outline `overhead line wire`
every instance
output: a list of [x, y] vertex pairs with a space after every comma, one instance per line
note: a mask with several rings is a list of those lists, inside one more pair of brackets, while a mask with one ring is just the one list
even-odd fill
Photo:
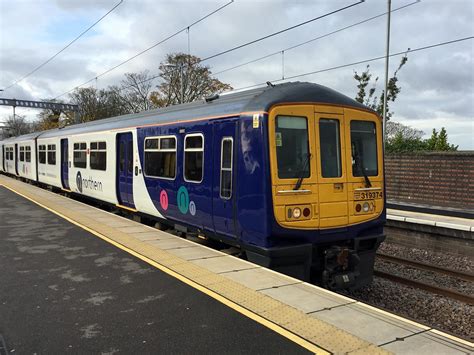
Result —
[[[244, 63], [239, 64], [229, 68], [221, 70], [212, 74], [215, 75], [221, 74], [225, 72], [230, 71], [249, 64], [280, 54], [283, 51], [288, 51], [299, 47], [315, 41], [329, 36], [357, 26], [368, 22], [386, 15], [389, 13], [385, 12], [380, 14], [352, 24], [333, 31], [306, 41], [300, 43], [280, 50], [266, 55], [249, 61]], [[391, 13], [405, 8], [421, 2], [418, 0], [403, 6], [397, 8], [392, 10]]]
[[191, 27], [195, 25], [216, 13], [228, 6], [234, 2], [234, 0], [232, 0], [227, 3], [223, 5], [201, 18], [200, 18], [192, 23], [170, 35], [149, 47], [143, 50], [124, 61], [95, 76], [95, 77], [57, 96], [53, 99], [56, 99], [62, 96], [71, 92], [76, 89], [93, 81], [105, 75], [127, 63], [128, 63], [138, 57], [162, 44], [170, 39], [187, 30]]
[[81, 33], [74, 39], [70, 42], [63, 48], [47, 60], [38, 66], [30, 72], [3, 89], [5, 91], [22, 81], [36, 72], [50, 62], [60, 54], [68, 48], [96, 25], [100, 22], [112, 12], [120, 5], [122, 4], [124, 0], [120, 0], [120, 2], [113, 7], [105, 14]]
[[[284, 79], [278, 79], [271, 81], [272, 83], [277, 82], [298, 78], [299, 77], [311, 75], [334, 70], [352, 66], [366, 63], [379, 60], [387, 58], [385, 54], [381, 56], [375, 57], [369, 59], [363, 60], [341, 65], [336, 66], [314, 71], [295, 75], [287, 77]], [[406, 51], [402, 51], [390, 54], [389, 57], [392, 57], [401, 55], [433, 48], [451, 44], [468, 40], [474, 39], [474, 36], [470, 36], [448, 41], [442, 42], [413, 49], [408, 48]], [[261, 83], [249, 86], [238, 88], [231, 91], [243, 90], [265, 85], [268, 83], [266, 82]]]
[[[285, 32], [290, 30], [304, 25], [315, 21], [344, 10], [357, 5], [362, 4], [366, 0], [360, 0], [359, 2], [349, 5], [319, 16], [295, 25], [259, 38], [234, 47], [226, 50], [201, 59], [192, 65], [195, 65], [214, 58], [228, 53], [247, 46], [261, 41]], [[160, 73], [140, 82], [140, 84], [153, 80], [159, 77]], [[123, 88], [119, 89], [121, 91], [132, 86], [128, 86]], [[93, 78], [87, 82], [82, 85], [84, 85], [93, 80]], [[170, 72], [178, 71], [178, 69], [175, 69]], [[189, 67], [190, 65], [185, 66]], [[59, 95], [61, 96], [65, 94]], [[281, 51], [277, 52], [280, 53]], [[73, 89], [68, 92], [73, 90]]]

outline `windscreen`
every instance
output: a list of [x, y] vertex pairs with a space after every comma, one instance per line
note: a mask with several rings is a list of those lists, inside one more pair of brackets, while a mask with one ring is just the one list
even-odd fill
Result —
[[354, 177], [370, 176], [374, 176], [378, 175], [377, 151], [376, 136], [376, 127], [374, 122], [353, 120], [350, 125], [351, 129], [352, 166], [352, 172]]
[[278, 175], [279, 179], [306, 178], [310, 176], [309, 148], [308, 135], [308, 123], [306, 117], [284, 116], [277, 116], [276, 120], [275, 139], [277, 155]]

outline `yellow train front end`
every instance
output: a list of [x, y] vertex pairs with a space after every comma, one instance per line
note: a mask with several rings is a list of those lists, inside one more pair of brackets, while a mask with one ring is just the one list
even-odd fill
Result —
[[330, 288], [358, 287], [371, 281], [375, 251], [383, 239], [383, 225], [385, 218], [382, 126], [380, 118], [373, 112], [355, 108], [316, 104], [283, 104], [272, 108], [269, 113], [269, 144], [274, 217], [279, 231], [287, 238], [293, 238], [313, 244], [312, 260], [313, 278]]

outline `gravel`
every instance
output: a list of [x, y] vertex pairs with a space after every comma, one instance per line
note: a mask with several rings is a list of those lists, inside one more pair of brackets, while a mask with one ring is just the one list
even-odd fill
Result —
[[384, 242], [379, 248], [379, 252], [386, 254], [405, 258], [410, 260], [417, 261], [448, 268], [459, 271], [474, 273], [474, 258], [467, 256], [463, 256], [448, 254], [443, 252], [439, 252], [403, 246], [397, 244]]
[[433, 294], [407, 286], [401, 285], [375, 276], [372, 284], [356, 291], [346, 291], [340, 292], [346, 295], [377, 307], [382, 308], [388, 311], [419, 322], [426, 325], [455, 335], [470, 341], [474, 341], [474, 307], [461, 302]]
[[380, 271], [410, 279], [411, 280], [422, 282], [434, 286], [448, 288], [467, 295], [474, 295], [474, 283], [467, 281], [458, 279], [445, 275], [434, 272], [424, 270], [420, 270], [409, 266], [396, 264], [391, 262], [379, 260], [376, 259], [375, 265], [375, 269]]
[[[474, 306], [458, 301], [378, 277], [374, 277], [373, 284], [355, 291], [342, 291], [341, 293], [364, 302], [426, 325], [472, 341], [474, 340]], [[383, 243], [378, 252], [390, 255], [465, 272], [472, 273], [474, 269], [474, 262], [472, 258], [415, 248], [408, 247], [390, 243]], [[465, 294], [474, 295], [474, 283], [429, 271], [420, 270], [416, 268], [376, 259], [375, 269], [430, 284], [456, 290]]]

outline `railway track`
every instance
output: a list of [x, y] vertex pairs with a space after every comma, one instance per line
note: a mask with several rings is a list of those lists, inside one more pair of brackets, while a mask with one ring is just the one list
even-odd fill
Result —
[[[378, 270], [374, 270], [374, 275], [383, 278], [402, 284], [420, 289], [447, 297], [453, 299], [472, 305], [474, 305], [474, 297], [470, 295], [464, 294], [457, 291], [411, 279]], [[439, 274], [443, 274], [455, 278], [471, 282], [474, 282], [474, 274], [462, 272], [446, 268], [420, 262], [409, 260], [406, 259], [378, 253], [377, 258], [381, 260], [401, 265], [409, 266], [417, 269], [434, 272]]]

